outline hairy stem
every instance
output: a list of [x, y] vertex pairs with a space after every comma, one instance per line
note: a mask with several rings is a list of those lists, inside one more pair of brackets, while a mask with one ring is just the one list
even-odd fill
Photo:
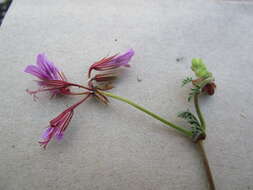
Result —
[[207, 156], [204, 148], [203, 141], [201, 140], [200, 139], [197, 143], [198, 146], [202, 157], [203, 161], [207, 176], [209, 184], [209, 188], [210, 190], [214, 190], [216, 189], [215, 186], [214, 181], [211, 170], [209, 164]]
[[[203, 140], [198, 140], [197, 144], [198, 144], [201, 155], [203, 159], [204, 165], [206, 172], [209, 184], [210, 190], [215, 190], [215, 186], [211, 170], [209, 164], [208, 160], [203, 144]], [[201, 127], [205, 133], [206, 125], [202, 112], [201, 112], [198, 100], [199, 93], [194, 96], [194, 103], [197, 114], [201, 124]]]
[[206, 125], [204, 118], [199, 106], [198, 99], [198, 95], [197, 93], [194, 97], [194, 103], [197, 114], [201, 124], [201, 128], [205, 131]]
[[189, 137], [192, 137], [192, 132], [189, 130], [182, 128], [184, 127], [178, 126], [170, 122], [156, 114], [135, 103], [125, 98], [115, 95], [114, 94], [102, 91], [98, 91], [102, 94], [121, 101], [126, 103], [130, 105], [147, 114], [163, 123], [167, 126], [169, 126], [179, 131], [185, 135]]

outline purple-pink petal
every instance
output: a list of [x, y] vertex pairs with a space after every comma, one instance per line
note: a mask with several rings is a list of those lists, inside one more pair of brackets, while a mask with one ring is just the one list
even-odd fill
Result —
[[51, 133], [53, 132], [54, 128], [50, 127], [48, 127], [44, 132], [42, 136], [42, 137], [44, 140], [48, 140], [50, 136]]
[[[47, 141], [54, 136], [57, 140], [62, 140], [62, 139], [64, 135], [62, 130], [61, 132], [61, 128], [57, 128], [55, 132], [54, 130], [56, 129], [53, 127], [48, 127], [44, 132], [42, 136], [42, 139], [45, 141]], [[51, 134], [54, 133], [53, 135]], [[49, 136], [52, 135], [51, 137]]]
[[37, 57], [37, 61], [36, 65], [28, 65], [25, 70], [25, 72], [29, 73], [37, 77], [42, 80], [61, 80], [61, 79], [59, 75], [59, 71], [57, 67], [51, 62], [48, 60], [44, 54], [38, 54]]
[[64, 135], [63, 131], [58, 130], [55, 135], [56, 139], [58, 140], [62, 140]]
[[132, 49], [129, 50], [129, 51], [124, 54], [119, 56], [114, 59], [116, 65], [119, 66], [130, 66], [128, 63], [131, 59], [134, 54], [134, 50]]
[[29, 65], [25, 68], [24, 72], [31, 74], [39, 78], [40, 79], [44, 79], [46, 76], [41, 72], [39, 68], [33, 65]]
[[117, 67], [115, 68], [123, 66], [127, 67], [131, 66], [128, 63], [131, 59], [134, 54], [134, 50], [132, 49], [131, 49], [125, 53], [114, 58], [110, 61], [102, 64], [98, 66], [102, 69], [108, 67]]
[[47, 59], [45, 55], [46, 54], [38, 54], [37, 59], [37, 65], [41, 70], [46, 75], [53, 80], [55, 80], [59, 79], [58, 75], [59, 71], [55, 66], [53, 63], [48, 60]]

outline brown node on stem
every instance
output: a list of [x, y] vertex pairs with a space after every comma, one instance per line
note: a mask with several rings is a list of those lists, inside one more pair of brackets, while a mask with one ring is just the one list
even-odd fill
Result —
[[197, 142], [202, 141], [206, 139], [206, 134], [205, 133], [201, 133], [194, 139], [194, 143], [199, 143]]

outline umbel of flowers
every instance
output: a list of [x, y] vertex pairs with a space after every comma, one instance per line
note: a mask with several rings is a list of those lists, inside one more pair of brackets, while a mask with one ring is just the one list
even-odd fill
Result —
[[[89, 80], [88, 85], [86, 86], [79, 84], [68, 82], [66, 77], [64, 73], [54, 65], [54, 63], [48, 60], [44, 54], [38, 54], [37, 59], [36, 65], [28, 65], [24, 71], [33, 75], [38, 78], [37, 83], [39, 87], [38, 89], [32, 91], [27, 89], [27, 92], [37, 98], [36, 94], [40, 92], [49, 91], [51, 94], [51, 96], [64, 95], [82, 95], [83, 97], [80, 101], [71, 106], [54, 118], [49, 122], [49, 125], [45, 131], [42, 136], [42, 141], [38, 141], [45, 149], [48, 144], [52, 139], [54, 137], [60, 141], [63, 137], [65, 132], [68, 127], [71, 120], [74, 114], [74, 110], [81, 104], [86, 101], [90, 97], [95, 97], [102, 102], [106, 104], [109, 102], [108, 98], [100, 92], [108, 90], [112, 88], [111, 82], [117, 78], [117, 69], [121, 67], [130, 67], [129, 62], [134, 54], [134, 51], [131, 49], [125, 53], [121, 55], [116, 55], [106, 58], [101, 59], [90, 66], [88, 74]], [[73, 86], [74, 87], [84, 90], [81, 92], [76, 92], [72, 91]], [[96, 76], [91, 76], [93, 70], [102, 72], [95, 75]]]

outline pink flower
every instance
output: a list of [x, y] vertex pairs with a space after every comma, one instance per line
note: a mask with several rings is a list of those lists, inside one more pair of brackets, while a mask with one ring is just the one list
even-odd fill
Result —
[[[94, 97], [95, 97], [103, 103], [106, 104], [109, 102], [108, 98], [101, 93], [100, 94], [99, 90], [104, 91], [112, 89], [113, 87], [110, 83], [117, 78], [117, 74], [119, 74], [113, 69], [116, 69], [122, 66], [129, 67], [130, 65], [128, 64], [134, 54], [134, 52], [131, 48], [130, 50], [123, 54], [118, 56], [114, 55], [110, 57], [101, 59], [100, 61], [96, 62], [90, 66], [88, 74], [89, 79], [88, 84], [89, 89], [92, 89]], [[91, 78], [91, 74], [92, 70], [101, 71], [110, 71], [97, 74], [95, 76]]]
[[127, 63], [131, 60], [131, 58], [134, 54], [134, 52], [131, 48], [129, 51], [124, 54], [117, 56], [117, 54], [107, 58], [104, 58], [95, 63], [91, 65], [89, 69], [88, 76], [90, 78], [92, 70], [103, 71], [111, 70], [114, 69], [118, 68], [122, 66], [128, 67], [131, 66]]
[[64, 76], [54, 64], [46, 58], [45, 54], [38, 54], [37, 56], [37, 60], [36, 65], [28, 65], [25, 70], [25, 72], [26, 72], [33, 75], [42, 80], [66, 80], [65, 76]]
[[64, 111], [56, 117], [49, 122], [49, 125], [45, 132], [44, 132], [42, 136], [43, 139], [44, 140], [39, 142], [41, 146], [45, 149], [53, 137], [56, 137], [56, 139], [60, 140], [63, 138], [65, 130], [66, 130], [72, 118], [74, 113], [74, 109], [90, 97], [91, 94], [88, 94], [85, 98], [73, 105]]
[[[62, 94], [63, 92], [67, 92], [71, 91], [67, 88], [69, 85], [65, 76], [52, 62], [48, 60], [44, 54], [38, 54], [37, 57], [37, 61], [36, 65], [28, 65], [24, 71], [35, 76], [41, 80], [37, 81], [37, 82], [40, 87], [38, 90], [32, 91], [31, 91], [27, 89], [27, 92], [33, 95], [34, 95], [39, 92], [44, 91], [51, 91], [52, 95], [53, 96], [58, 94]], [[57, 83], [62, 83], [59, 85], [63, 86], [60, 88]], [[50, 83], [54, 83], [55, 85], [50, 84]], [[49, 81], [54, 81], [52, 82]]]
[[76, 84], [68, 82], [63, 72], [60, 72], [58, 68], [51, 62], [48, 60], [44, 54], [38, 54], [37, 58], [37, 62], [36, 65], [28, 65], [24, 71], [35, 76], [40, 80], [36, 81], [39, 86], [39, 89], [33, 91], [26, 89], [27, 92], [35, 97], [36, 93], [46, 91], [50, 91], [53, 97], [54, 96], [58, 94], [67, 95], [73, 95], [88, 94], [88, 92], [79, 93], [75, 93], [71, 92], [69, 88], [70, 86], [74, 86], [88, 90], [90, 90], [90, 89], [81, 85]]

